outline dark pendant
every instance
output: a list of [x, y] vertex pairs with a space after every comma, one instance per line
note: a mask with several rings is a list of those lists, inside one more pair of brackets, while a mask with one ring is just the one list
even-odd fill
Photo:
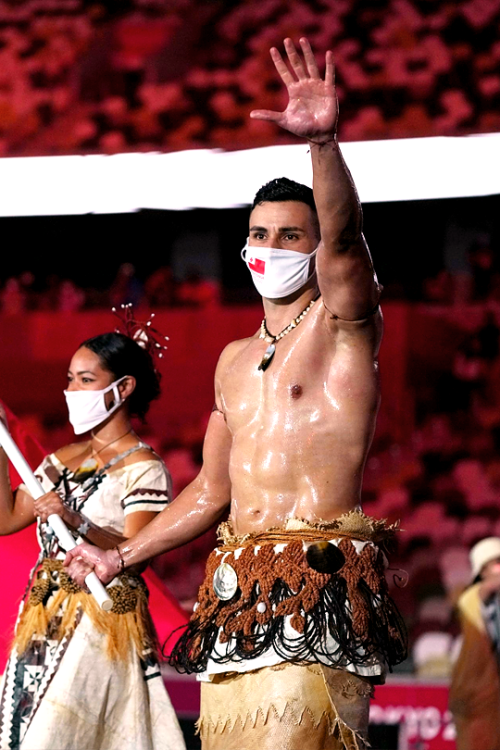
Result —
[[269, 365], [275, 353], [276, 347], [274, 343], [271, 343], [267, 348], [258, 369], [259, 370], [265, 371]]
[[328, 542], [309, 543], [306, 553], [306, 560], [310, 567], [319, 572], [332, 574], [338, 571], [345, 564], [345, 557], [341, 550], [335, 545]]
[[98, 463], [94, 458], [90, 457], [83, 462], [75, 471], [73, 477], [76, 482], [81, 483], [85, 482], [89, 477], [93, 476], [98, 468]]

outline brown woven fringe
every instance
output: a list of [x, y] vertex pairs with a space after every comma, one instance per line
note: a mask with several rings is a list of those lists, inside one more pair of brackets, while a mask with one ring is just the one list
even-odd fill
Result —
[[[208, 557], [205, 580], [199, 590], [198, 605], [184, 633], [174, 648], [170, 660], [179, 671], [204, 672], [209, 657], [222, 663], [257, 658], [271, 646], [286, 659], [293, 650], [294, 660], [316, 660], [327, 665], [341, 668], [348, 664], [363, 665], [372, 654], [383, 656], [390, 667], [406, 658], [406, 633], [403, 620], [389, 594], [385, 574], [385, 558], [380, 549], [372, 543], [366, 544], [359, 555], [352, 540], [371, 541], [375, 537], [381, 546], [394, 537], [396, 526], [386, 527], [384, 521], [376, 521], [359, 512], [351, 512], [331, 524], [311, 525], [295, 519], [287, 529], [274, 529], [264, 534], [233, 537], [226, 525], [222, 527], [223, 544]], [[302, 543], [339, 538], [338, 547], [344, 558], [343, 565], [335, 572], [319, 572], [308, 565]], [[238, 590], [229, 601], [221, 601], [213, 590], [213, 576], [223, 558], [224, 562], [232, 566], [237, 574]], [[287, 641], [283, 626], [287, 615], [298, 637]], [[229, 644], [228, 655], [222, 658], [214, 657], [216, 642]], [[339, 646], [333, 655], [326, 644], [329, 635]], [[279, 543], [287, 543], [282, 551], [276, 553], [273, 546]], [[239, 547], [241, 553], [236, 557], [234, 553]]]
[[106, 636], [106, 653], [111, 660], [126, 660], [133, 644], [140, 655], [159, 651], [158, 639], [148, 608], [148, 590], [142, 578], [125, 575], [120, 577], [121, 585], [109, 586], [108, 591], [113, 601], [111, 612], [103, 612], [92, 595], [83, 590], [66, 575], [61, 560], [44, 559], [18, 621], [13, 644], [19, 654], [23, 654], [33, 639], [49, 638], [59, 641], [67, 634], [73, 631], [82, 613], [87, 614], [98, 631]]

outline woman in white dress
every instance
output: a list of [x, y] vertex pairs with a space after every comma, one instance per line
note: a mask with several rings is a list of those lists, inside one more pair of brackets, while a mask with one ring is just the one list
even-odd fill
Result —
[[10, 657], [0, 687], [0, 750], [184, 750], [185, 742], [160, 674], [154, 628], [148, 610], [146, 587], [137, 570], [118, 576], [108, 588], [114, 603], [111, 613], [101, 611], [92, 597], [65, 575], [61, 564], [65, 556], [46, 521], [51, 513], [59, 514], [78, 540], [84, 539], [108, 550], [136, 533], [171, 501], [171, 481], [163, 461], [133, 433], [131, 416], [144, 417], [152, 400], [159, 396], [159, 377], [150, 351], [159, 345], [143, 336], [144, 347], [122, 333], [107, 333], [85, 341], [71, 359], [66, 395], [70, 420], [77, 435], [88, 433], [87, 440], [66, 446], [45, 458], [36, 473], [47, 493], [35, 502], [23, 484], [13, 493], [9, 484], [7, 458], [0, 448], [0, 535], [12, 534], [36, 521], [41, 552], [25, 593]]

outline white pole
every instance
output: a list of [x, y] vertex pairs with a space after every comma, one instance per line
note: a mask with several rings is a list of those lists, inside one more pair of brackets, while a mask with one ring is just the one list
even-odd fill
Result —
[[[29, 465], [0, 418], [0, 444], [4, 449], [8, 457], [21, 477], [32, 497], [36, 500], [46, 493], [40, 482], [35, 476]], [[86, 585], [104, 611], [111, 610], [113, 603], [108, 593], [96, 574], [92, 572], [85, 579]], [[68, 551], [77, 546], [75, 541], [61, 517], [56, 514], [48, 516], [48, 521], [63, 548]]]

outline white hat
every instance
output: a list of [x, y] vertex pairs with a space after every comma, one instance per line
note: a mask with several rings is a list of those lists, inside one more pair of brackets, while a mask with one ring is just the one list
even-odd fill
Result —
[[496, 537], [488, 537], [478, 542], [470, 551], [470, 559], [472, 570], [472, 579], [475, 580], [480, 575], [481, 571], [486, 564], [493, 560], [500, 558], [500, 538]]

